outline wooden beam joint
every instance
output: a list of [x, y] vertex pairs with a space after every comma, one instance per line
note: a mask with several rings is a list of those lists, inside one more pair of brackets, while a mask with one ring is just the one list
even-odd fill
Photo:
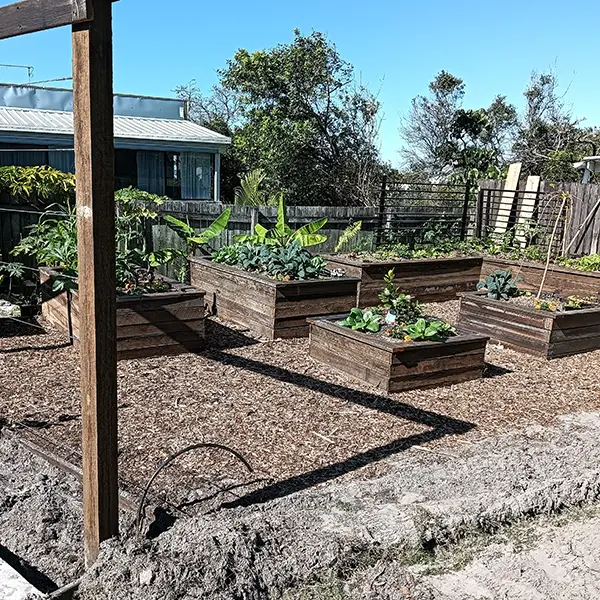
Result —
[[0, 8], [0, 40], [68, 25], [91, 21], [94, 17], [93, 4], [94, 0], [23, 0]]

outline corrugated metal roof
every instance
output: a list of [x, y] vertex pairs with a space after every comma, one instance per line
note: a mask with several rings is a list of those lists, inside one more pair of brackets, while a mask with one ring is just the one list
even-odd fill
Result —
[[[231, 139], [190, 121], [182, 120], [121, 116], [114, 116], [114, 131], [115, 139], [132, 140], [149, 140], [159, 142], [178, 142], [188, 144], [193, 143], [223, 146], [231, 143]], [[0, 107], [0, 132], [45, 134], [73, 136], [73, 114], [69, 112]]]

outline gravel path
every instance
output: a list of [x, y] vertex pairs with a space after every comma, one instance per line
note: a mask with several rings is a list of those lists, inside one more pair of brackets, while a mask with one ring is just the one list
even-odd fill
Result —
[[[157, 479], [156, 490], [176, 504], [194, 502], [198, 495], [213, 493], [217, 487], [241, 486], [230, 492], [231, 499], [265, 486], [275, 496], [307, 488], [340, 476], [370, 477], [386, 471], [388, 460], [409, 448], [448, 448], [533, 423], [549, 423], [557, 414], [600, 409], [600, 351], [549, 362], [491, 345], [487, 353], [488, 369], [484, 379], [449, 387], [387, 395], [309, 358], [306, 340], [261, 342], [212, 320], [205, 352], [174, 357], [124, 361], [119, 364], [120, 467], [124, 486], [134, 491], [148, 479], [157, 464], [172, 452], [196, 441], [222, 442], [241, 452], [256, 469], [250, 476], [232, 459], [218, 452], [195, 453], [180, 459]], [[28, 334], [0, 322], [0, 393], [4, 415], [13, 423], [22, 423], [39, 443], [51, 445], [60, 454], [76, 463], [79, 459], [80, 421], [77, 350], [67, 345], [62, 335], [32, 329]], [[457, 302], [429, 306], [427, 310], [451, 321], [455, 319]]]

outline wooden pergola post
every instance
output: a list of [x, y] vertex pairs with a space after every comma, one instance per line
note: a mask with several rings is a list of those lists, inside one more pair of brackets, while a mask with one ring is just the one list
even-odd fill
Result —
[[74, 90], [73, 90], [79, 270], [81, 378], [85, 562], [88, 566], [96, 560], [100, 543], [118, 533], [117, 414], [116, 303], [115, 252], [113, 95], [112, 86], [112, 0], [24, 0], [0, 8], [0, 39], [72, 24]]
[[73, 110], [74, 114], [78, 249], [82, 416], [82, 436], [85, 558], [88, 565], [94, 562], [97, 556], [100, 542], [118, 534], [117, 421], [117, 379], [114, 172], [114, 144], [112, 66], [112, 0], [94, 0], [93, 20], [72, 26], [73, 55]]

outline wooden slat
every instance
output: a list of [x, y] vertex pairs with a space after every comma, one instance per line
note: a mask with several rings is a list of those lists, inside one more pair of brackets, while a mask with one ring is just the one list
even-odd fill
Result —
[[[520, 203], [516, 221], [516, 226], [522, 226], [532, 219], [536, 207], [541, 180], [540, 176], [529, 175], [526, 180], [525, 191], [522, 198], [522, 202]], [[522, 233], [518, 233], [516, 239], [522, 247], [525, 247], [527, 241], [525, 237]]]
[[505, 190], [502, 195], [496, 216], [494, 227], [494, 234], [502, 234], [506, 232], [509, 220], [515, 200], [516, 195], [516, 191], [518, 187], [522, 163], [512, 163], [509, 167], [504, 187]]
[[[515, 349], [548, 358], [553, 358], [590, 350], [600, 349], [600, 308], [588, 309], [558, 313], [537, 311], [504, 302], [486, 299], [473, 294], [467, 294], [460, 299], [459, 328], [472, 332], [488, 334], [492, 339]], [[491, 303], [497, 304], [496, 310], [491, 312]]]
[[395, 283], [403, 292], [411, 294], [426, 302], [433, 302], [455, 299], [457, 293], [474, 290], [480, 278], [482, 263], [482, 257], [462, 257], [431, 259], [400, 260], [381, 262], [371, 262], [334, 256], [329, 258], [331, 268], [351, 269], [351, 274], [360, 276], [361, 280], [359, 288], [357, 305], [363, 307], [377, 305], [379, 301], [378, 296], [385, 284], [383, 278], [390, 269], [394, 269], [396, 274]]
[[91, 3], [86, 0], [21, 0], [23, 1], [0, 7], [0, 39], [5, 39], [26, 34], [86, 21], [93, 17]]
[[221, 265], [205, 259], [190, 259], [191, 284], [204, 288], [207, 294], [206, 298], [209, 308], [214, 307], [217, 316], [248, 328], [269, 339], [280, 337], [305, 337], [309, 333], [307, 318], [341, 312], [349, 312], [356, 303], [357, 290], [359, 282], [357, 278], [336, 278], [316, 280], [281, 282], [253, 273], [249, 273], [237, 268]]
[[[574, 294], [581, 296], [600, 294], [600, 272], [587, 272], [551, 265], [548, 271], [545, 284], [545, 291], [552, 291], [566, 296]], [[482, 278], [498, 269], [511, 269], [514, 275], [518, 275], [522, 278], [519, 283], [519, 287], [537, 291], [543, 276], [544, 266], [539, 264], [486, 257], [483, 262], [482, 269]]]

